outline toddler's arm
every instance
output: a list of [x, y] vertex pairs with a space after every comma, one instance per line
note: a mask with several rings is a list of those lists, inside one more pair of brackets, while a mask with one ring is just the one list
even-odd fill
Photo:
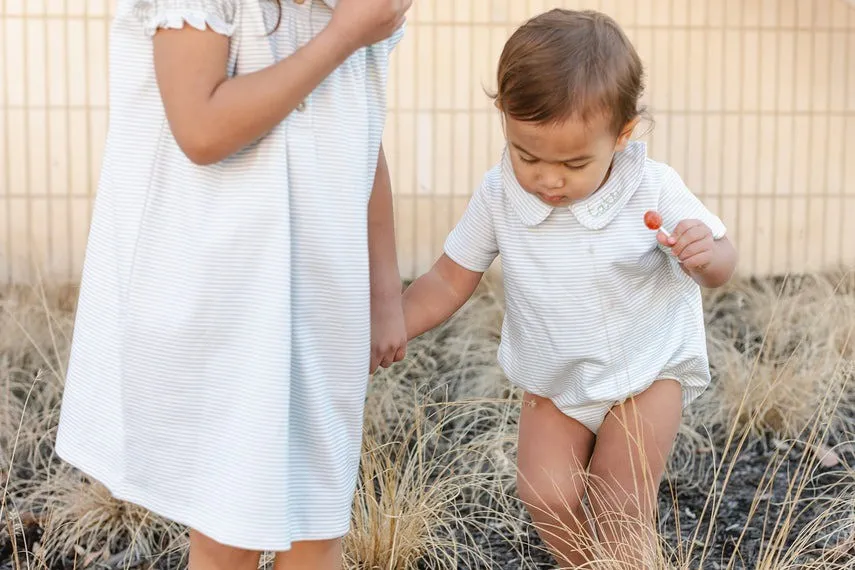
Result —
[[405, 291], [403, 300], [407, 337], [411, 339], [441, 324], [457, 311], [473, 294], [484, 272], [488, 269], [500, 252], [493, 224], [492, 206], [494, 193], [500, 188], [500, 180], [496, 171], [491, 171], [484, 178], [481, 185], [474, 193], [461, 219], [449, 235], [445, 243], [444, 252], [429, 272], [419, 278]]
[[671, 249], [672, 253], [680, 260], [682, 270], [700, 285], [709, 288], [719, 287], [728, 282], [734, 273], [737, 262], [737, 251], [726, 235], [727, 229], [721, 220], [715, 215], [690, 191], [677, 173], [671, 167], [666, 167], [663, 176], [659, 207], [665, 226], [673, 229], [669, 238], [661, 232], [656, 233], [660, 244]]
[[737, 252], [731, 241], [725, 236], [714, 240], [711, 229], [700, 220], [683, 220], [677, 226], [669, 239], [662, 234], [658, 234], [658, 239], [661, 244], [670, 247], [675, 255], [682, 261], [681, 267], [683, 271], [703, 287], [712, 288], [720, 287], [729, 281], [735, 270], [737, 262]]
[[441, 324], [451, 316], [471, 297], [478, 285], [483, 274], [463, 268], [443, 253], [429, 272], [421, 276], [408, 287], [403, 298], [406, 327], [408, 339], [412, 339]]
[[155, 70], [168, 121], [177, 143], [190, 160], [201, 165], [214, 163], [226, 158], [264, 135], [283, 120], [331, 73], [357, 49], [389, 37], [401, 24], [411, 0], [340, 0], [329, 25], [293, 55], [263, 70], [229, 79], [226, 74], [229, 50], [229, 38], [209, 30], [202, 31], [189, 27], [159, 30], [153, 41]]

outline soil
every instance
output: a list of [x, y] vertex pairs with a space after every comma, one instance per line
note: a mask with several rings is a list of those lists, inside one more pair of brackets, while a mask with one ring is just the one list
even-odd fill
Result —
[[[775, 476], [773, 485], [769, 485], [767, 473], [771, 459], [780, 453], [764, 442], [757, 442], [741, 450], [734, 462], [726, 462], [718, 478], [714, 477], [712, 454], [699, 462], [698, 480], [689, 482], [672, 481], [663, 483], [660, 489], [660, 513], [659, 528], [664, 541], [673, 549], [679, 544], [688, 549], [693, 542], [707, 544], [707, 548], [696, 548], [697, 552], [684, 567], [693, 569], [716, 570], [727, 568], [737, 570], [757, 568], [758, 555], [763, 547], [763, 538], [769, 536], [769, 527], [774, 527], [787, 502], [790, 473], [798, 469], [801, 453], [797, 448], [781, 457], [781, 468]], [[490, 553], [491, 565], [471, 564], [466, 568], [538, 570], [556, 568], [533, 529], [522, 539], [509, 541], [503, 529], [497, 528], [493, 533], [479, 535], [479, 544]], [[802, 497], [807, 504], [811, 498], [831, 498], [848, 493], [850, 497], [853, 489], [844, 485], [855, 483], [829, 469], [819, 469], [813, 479], [815, 488], [804, 493]], [[721, 497], [721, 504], [711, 526], [706, 512], [710, 512], [708, 488], [714, 478], [720, 483], [732, 466], [729, 481]], [[819, 501], [800, 510], [789, 534], [791, 542], [822, 507], [823, 502]], [[855, 551], [842, 554], [850, 559], [843, 567], [855, 567]], [[749, 516], [756, 497], [762, 497], [754, 507], [761, 515]], [[844, 459], [855, 465], [855, 455], [847, 454]], [[675, 513], [675, 503], [680, 513]]]

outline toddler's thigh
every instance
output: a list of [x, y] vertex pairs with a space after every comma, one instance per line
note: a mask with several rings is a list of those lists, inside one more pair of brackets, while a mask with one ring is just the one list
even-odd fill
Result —
[[518, 486], [521, 497], [525, 500], [526, 496], [537, 495], [540, 502], [548, 499], [549, 495], [556, 493], [572, 494], [576, 497], [563, 497], [572, 502], [581, 499], [585, 491], [586, 471], [594, 446], [595, 436], [585, 426], [561, 412], [551, 400], [526, 393], [520, 417], [518, 454]]
[[597, 485], [614, 493], [638, 495], [644, 494], [646, 500], [653, 501], [680, 424], [682, 413], [682, 387], [676, 380], [660, 380], [655, 382], [644, 392], [612, 408], [600, 428], [590, 464], [590, 475]]

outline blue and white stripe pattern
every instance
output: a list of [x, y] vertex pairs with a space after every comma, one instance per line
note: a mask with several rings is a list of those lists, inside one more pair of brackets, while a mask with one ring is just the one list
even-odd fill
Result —
[[506, 150], [501, 162], [486, 174], [463, 216], [446, 241], [445, 252], [453, 261], [470, 270], [484, 272], [500, 254], [507, 302], [498, 360], [511, 382], [532, 393], [552, 399], [566, 414], [602, 408], [640, 392], [657, 379], [672, 378], [682, 382], [685, 406], [699, 395], [710, 382], [700, 290], [699, 286], [681, 271], [675, 259], [658, 245], [655, 234], [643, 224], [643, 214], [651, 209], [660, 211], [665, 227], [672, 229], [683, 219], [699, 219], [709, 226], [717, 240], [725, 235], [725, 226], [687, 188], [673, 168], [647, 158], [645, 143], [635, 141], [616, 157], [607, 183], [590, 197], [565, 208], [553, 208], [521, 188]]
[[224, 544], [255, 550], [286, 550], [293, 541], [335, 538], [347, 533], [360, 453], [364, 398], [368, 377], [370, 334], [367, 211], [385, 119], [388, 56], [402, 34], [355, 53], [311, 94], [304, 105], [258, 142], [218, 164], [200, 168], [181, 153], [169, 129], [155, 79], [151, 36], [159, 27], [206, 26], [231, 38], [229, 73], [246, 75], [291, 55], [329, 23], [333, 2], [284, 0], [282, 18], [274, 39], [267, 34], [276, 25], [276, 6], [267, 0], [120, 0], [111, 35], [110, 128], [89, 239], [57, 444], [60, 456], [104, 484], [117, 496], [191, 527]]

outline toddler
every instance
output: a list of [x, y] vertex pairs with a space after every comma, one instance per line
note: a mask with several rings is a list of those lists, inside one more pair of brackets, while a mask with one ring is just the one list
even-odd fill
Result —
[[[593, 531], [610, 557], [636, 568], [643, 553], [637, 550], [652, 537], [657, 488], [680, 422], [682, 408], [700, 395], [710, 382], [700, 287], [718, 287], [729, 281], [737, 261], [723, 223], [703, 206], [671, 167], [648, 158], [644, 143], [630, 140], [642, 114], [643, 67], [638, 55], [618, 25], [604, 14], [556, 9], [529, 20], [510, 37], [500, 58], [495, 103], [502, 115], [507, 144], [498, 164], [487, 173], [431, 271], [417, 279], [404, 294], [404, 313], [410, 339], [442, 323], [469, 299], [487, 268], [501, 254], [506, 306], [498, 361], [509, 380], [525, 392], [519, 425], [518, 490], [541, 535], [562, 565], [576, 566], [591, 559], [584, 539]], [[667, 232], [650, 231], [643, 220], [647, 211], [657, 211]], [[589, 525], [582, 509], [582, 500], [587, 492], [596, 523]]]

